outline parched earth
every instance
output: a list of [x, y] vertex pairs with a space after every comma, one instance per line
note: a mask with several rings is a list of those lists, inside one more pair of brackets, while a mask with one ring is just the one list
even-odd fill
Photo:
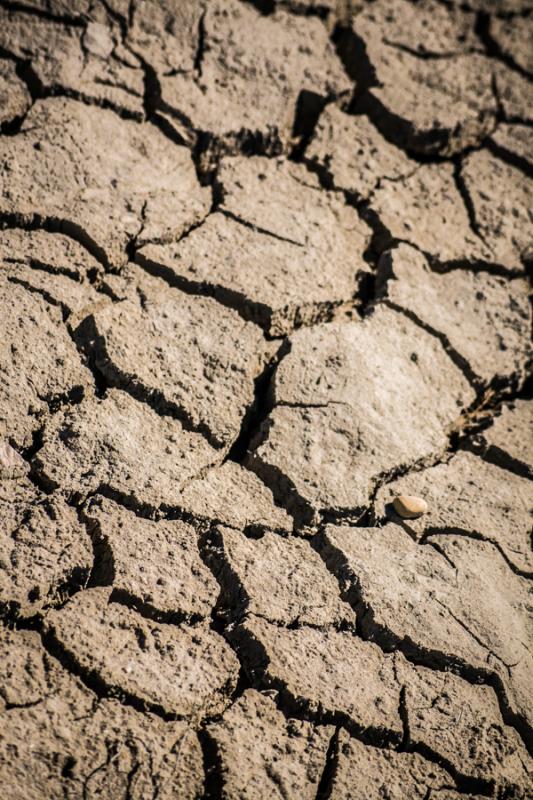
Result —
[[[476, 800], [533, 798], [532, 528], [533, 428], [531, 318], [528, 278], [533, 264], [532, 167], [533, 6], [525, 0], [168, 0], [0, 0], [0, 792], [11, 800], [260, 800]], [[420, 495], [429, 505], [425, 516], [405, 522], [391, 508], [397, 494]]]

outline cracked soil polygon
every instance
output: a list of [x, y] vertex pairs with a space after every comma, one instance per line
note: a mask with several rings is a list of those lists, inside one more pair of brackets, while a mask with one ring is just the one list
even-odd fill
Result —
[[[154, 279], [149, 284], [141, 285], [141, 298], [103, 305], [87, 318], [79, 330], [79, 339], [85, 350], [94, 353], [96, 364], [112, 386], [126, 387], [131, 394], [142, 399], [148, 398], [165, 413], [172, 413], [179, 418], [184, 417], [192, 430], [203, 432], [216, 447], [228, 447], [238, 436], [242, 418], [253, 399], [253, 382], [264, 366], [266, 351], [260, 330], [210, 298], [192, 298]], [[182, 373], [182, 378], [178, 383], [174, 377], [177, 363]]]
[[27, 231], [13, 227], [0, 232], [0, 272], [7, 277], [10, 282], [21, 285], [30, 292], [40, 295], [49, 303], [58, 307], [63, 318], [69, 320], [69, 326], [74, 325], [76, 318], [83, 318], [89, 309], [108, 300], [104, 295], [98, 293], [96, 286], [101, 282], [102, 274], [101, 265], [77, 242], [59, 233], [51, 233], [40, 230]]
[[[4, 229], [0, 233], [0, 256], [3, 268], [11, 269], [16, 276], [16, 268], [20, 266], [48, 272], [55, 278], [62, 275], [80, 283], [94, 282], [102, 277], [102, 268], [98, 261], [79, 242], [60, 233], [53, 233], [43, 230], [26, 230], [17, 227]], [[54, 287], [54, 281], [50, 281], [50, 288]]]
[[125, 62], [116, 56], [120, 38], [117, 27], [112, 25], [102, 6], [97, 17], [89, 11], [87, 24], [64, 25], [51, 19], [2, 9], [0, 13], [0, 49], [24, 65], [26, 70], [31, 70], [32, 79], [40, 92], [47, 94], [63, 94], [82, 98], [88, 102], [114, 108], [121, 112], [139, 119], [143, 118], [143, 76], [138, 64]]
[[[142, 800], [155, 794], [165, 800], [181, 797], [191, 800], [201, 794], [203, 783], [202, 753], [193, 729], [184, 721], [165, 721], [150, 712], [139, 712], [115, 699], [95, 699], [94, 694], [43, 649], [39, 635], [35, 632], [3, 633], [0, 645], [4, 670], [4, 689], [1, 704], [6, 706], [0, 737], [0, 762], [4, 785], [10, 787], [10, 795], [18, 800], [33, 800], [65, 794], [69, 799], [106, 797], [115, 800]], [[31, 770], [31, 784], [27, 779]]]
[[159, 623], [140, 616], [137, 612], [113, 600], [110, 590], [94, 588], [79, 594], [63, 609], [50, 611], [45, 616], [44, 629], [60, 649], [91, 679], [116, 694], [122, 692], [136, 705], [179, 717], [197, 718], [222, 711], [228, 703], [227, 694], [235, 686], [238, 669], [236, 656], [220, 636], [201, 623], [194, 626]]
[[190, 153], [183, 147], [169, 148], [165, 137], [155, 127], [121, 119], [112, 111], [61, 97], [35, 103], [25, 119], [19, 137], [7, 137], [0, 142], [1, 171], [0, 176], [1, 199], [0, 214], [28, 225], [40, 219], [72, 235], [88, 247], [99, 258], [117, 269], [127, 261], [125, 249], [129, 239], [140, 234], [147, 240], [176, 237], [206, 214], [208, 202], [207, 193], [198, 185]]
[[320, 115], [313, 137], [306, 151], [306, 156], [317, 169], [322, 170], [330, 177], [335, 188], [352, 193], [361, 198], [367, 198], [382, 180], [397, 180], [413, 172], [418, 167], [417, 162], [411, 160], [402, 150], [386, 140], [366, 116], [360, 115], [355, 116], [349, 115], [334, 105], [328, 105]]
[[232, 0], [214, 0], [207, 5], [203, 21], [203, 44], [196, 59], [196, 72], [194, 76], [180, 70], [160, 78], [163, 110], [187, 130], [206, 135], [230, 152], [241, 143], [259, 143], [272, 154], [288, 149], [299, 105], [307, 104], [313, 110], [330, 98], [349, 92], [350, 82], [328, 38], [327, 30], [318, 18], [290, 14], [281, 10], [270, 16], [261, 15], [252, 5]]
[[248, 538], [236, 531], [227, 528], [220, 531], [220, 545], [223, 555], [223, 564], [220, 572], [217, 576], [222, 585], [228, 602], [245, 608], [246, 613], [254, 614], [270, 621], [287, 626], [298, 624], [320, 627], [335, 626], [355, 627], [355, 615], [348, 605], [340, 599], [334, 579], [327, 571], [318, 554], [302, 539], [294, 537], [287, 538], [268, 532], [259, 539]]
[[503, 405], [499, 414], [494, 420], [492, 425], [478, 434], [472, 444], [476, 452], [481, 452], [484, 458], [497, 465], [501, 466], [526, 477], [533, 478], [533, 451], [530, 440], [524, 436], [524, 431], [533, 429], [533, 405], [523, 400], [517, 400], [511, 403]]
[[218, 586], [210, 571], [203, 563], [199, 555], [196, 531], [191, 525], [179, 520], [161, 520], [157, 522], [139, 517], [110, 499], [92, 500], [83, 515], [92, 529], [92, 535], [102, 554], [100, 562], [101, 579], [111, 581], [116, 595], [164, 619], [175, 617], [192, 618], [208, 617], [218, 594]]
[[330, 317], [337, 306], [349, 303], [357, 297], [360, 281], [371, 272], [363, 257], [370, 241], [371, 231], [354, 209], [346, 206], [338, 196], [320, 190], [319, 182], [303, 166], [287, 161], [252, 157], [223, 159], [217, 178], [222, 196], [221, 209], [179, 243], [144, 246], [139, 253], [140, 264], [148, 264], [151, 271], [163, 268], [178, 285], [197, 287], [261, 326], [268, 334], [279, 337], [302, 325], [309, 325]]
[[126, 39], [130, 49], [161, 77], [179, 73], [193, 73], [198, 45], [199, 27], [207, 4], [201, 0], [172, 0], [163, 4], [154, 0], [150, 0], [134, 5], [119, 0], [127, 16], [131, 15]]
[[469, 42], [472, 38], [472, 21], [468, 15], [446, 13], [440, 4], [430, 2], [414, 5], [404, 0], [379, 0], [356, 15], [352, 23], [352, 36], [348, 35], [343, 48], [355, 73], [358, 59], [368, 61], [366, 79], [369, 90], [361, 99], [359, 109], [368, 112], [379, 125], [388, 130], [399, 146], [426, 155], [449, 156], [480, 143], [495, 126], [497, 105], [493, 90], [490, 63], [479, 44], [478, 53]]
[[60, 497], [48, 497], [37, 489], [27, 478], [0, 480], [0, 594], [2, 606], [14, 609], [22, 616], [30, 616], [55, 601], [60, 600], [69, 587], [82, 587], [87, 582], [92, 566], [92, 550], [90, 540], [74, 509], [70, 508]]
[[206, 474], [192, 480], [181, 490], [177, 497], [176, 504], [187, 515], [192, 515], [202, 527], [216, 523], [249, 533], [253, 535], [269, 530], [285, 535], [292, 532], [293, 520], [284, 508], [275, 505], [271, 490], [253, 473], [231, 460], [226, 460], [220, 465], [208, 470]]
[[254, 690], [248, 690], [223, 716], [221, 721], [209, 726], [207, 735], [214, 740], [221, 763], [224, 782], [223, 798], [245, 797], [251, 800], [292, 797], [313, 799], [316, 795], [330, 739], [334, 729], [330, 726], [315, 726], [297, 719], [286, 719], [268, 697]]
[[501, 124], [491, 136], [491, 140], [496, 147], [496, 151], [512, 162], [513, 158], [525, 171], [531, 171], [532, 167], [533, 133], [530, 126], [522, 124]]
[[330, 797], [334, 800], [375, 800], [384, 795], [392, 800], [402, 800], [406, 797], [422, 800], [427, 797], [429, 788], [439, 788], [450, 782], [450, 777], [444, 770], [415, 753], [398, 752], [386, 748], [368, 747], [349, 735], [346, 731], [341, 729], [338, 745], [338, 767], [334, 777]]
[[501, 716], [493, 693], [489, 687], [471, 684], [452, 674], [419, 667], [414, 678], [410, 671], [406, 679], [405, 705], [412, 747], [429, 748], [444, 758], [454, 772], [488, 783], [487, 789], [497, 794], [527, 799], [532, 778], [533, 762], [515, 731], [502, 723]]
[[28, 447], [32, 441], [32, 434], [37, 431], [48, 411], [48, 402], [61, 397], [76, 397], [90, 389], [91, 375], [83, 364], [76, 348], [63, 324], [61, 310], [37, 294], [28, 291], [0, 267], [0, 289], [2, 312], [0, 319], [0, 425], [4, 437], [21, 447]]
[[495, 275], [458, 269], [442, 274], [432, 271], [423, 255], [412, 247], [403, 244], [381, 257], [380, 265], [381, 279], [384, 283], [383, 294], [389, 302], [403, 310], [412, 318], [438, 335], [473, 380], [486, 385], [493, 381], [516, 380], [519, 384], [524, 380], [532, 353], [529, 338], [531, 315], [527, 281], [519, 278], [513, 280]]
[[533, 20], [531, 15], [522, 18], [517, 26], [512, 19], [495, 17], [491, 21], [489, 31], [503, 55], [531, 77], [533, 73], [533, 58], [530, 45], [533, 32]]
[[472, 203], [474, 216], [480, 236], [494, 254], [496, 262], [519, 267], [521, 263], [530, 263], [532, 256], [533, 224], [531, 217], [531, 207], [533, 194], [529, 180], [522, 171], [506, 163], [501, 162], [497, 157], [486, 151], [472, 152], [463, 162], [462, 175]]
[[507, 121], [531, 125], [531, 99], [533, 95], [533, 85], [530, 79], [499, 61], [494, 70], [494, 85], [503, 118]]
[[35, 457], [36, 468], [48, 485], [60, 488], [83, 497], [101, 489], [118, 495], [128, 503], [157, 509], [160, 505], [172, 506], [181, 488], [205, 469], [221, 459], [202, 435], [184, 430], [179, 421], [167, 416], [160, 416], [148, 406], [120, 390], [111, 389], [103, 399], [91, 397], [54, 415], [45, 430], [43, 446]]
[[16, 66], [14, 62], [6, 59], [0, 59], [0, 129], [6, 126], [7, 124], [12, 123], [23, 117], [30, 107], [31, 101], [30, 95], [25, 85], [18, 77], [16, 71]]
[[[478, 230], [472, 226], [471, 216], [456, 182], [456, 167], [450, 163], [422, 164], [416, 171], [397, 181], [384, 181], [376, 190], [371, 200], [371, 207], [385, 230], [383, 237], [385, 246], [390, 239], [407, 242], [431, 257], [435, 262], [470, 262], [473, 267], [478, 263], [498, 264], [512, 270], [520, 269], [520, 254], [507, 239], [495, 234], [491, 240], [485, 241]], [[502, 220], [500, 209], [487, 203], [486, 209], [490, 208], [497, 226], [509, 231], [512, 225]], [[517, 204], [517, 215], [527, 214], [526, 209]], [[518, 229], [513, 229], [512, 237], [521, 236]], [[507, 169], [507, 164], [498, 164], [503, 172]], [[482, 211], [484, 201], [480, 196], [479, 200]], [[519, 187], [512, 187], [515, 193]], [[508, 202], [502, 198], [501, 203]]]
[[[323, 512], [344, 514], [367, 505], [372, 488], [381, 475], [413, 462], [434, 457], [446, 446], [447, 434], [465, 406], [473, 400], [474, 393], [461, 373], [449, 359], [438, 341], [397, 312], [380, 306], [371, 316], [350, 325], [337, 323], [301, 330], [292, 337], [292, 349], [277, 368], [272, 391], [274, 408], [263, 425], [255, 448], [249, 458], [251, 468], [261, 477], [276, 486], [276, 490], [305, 522], [311, 522]], [[424, 426], [417, 425], [422, 415]]]
[[399, 525], [389, 524], [382, 528], [363, 529], [328, 527], [324, 535], [323, 556], [340, 581], [345, 593], [356, 609], [360, 627], [370, 639], [375, 638], [379, 643], [399, 646], [407, 655], [431, 663], [432, 659], [442, 667], [460, 666], [464, 672], [495, 673], [503, 684], [506, 703], [525, 720], [531, 719], [531, 657], [526, 644], [531, 633], [531, 622], [526, 611], [529, 592], [528, 581], [511, 572], [491, 543], [458, 536], [429, 536], [425, 545], [419, 545]]
[[328, 722], [336, 719], [355, 730], [365, 730], [378, 742], [390, 740], [400, 743], [402, 726], [398, 709], [400, 689], [395, 676], [395, 655], [384, 654], [375, 644], [361, 641], [350, 632], [340, 632], [330, 629], [321, 630], [303, 625], [292, 629], [276, 625], [252, 615], [230, 635], [248, 669], [260, 674], [266, 686], [278, 690], [289, 707], [300, 713], [309, 713], [312, 718]]

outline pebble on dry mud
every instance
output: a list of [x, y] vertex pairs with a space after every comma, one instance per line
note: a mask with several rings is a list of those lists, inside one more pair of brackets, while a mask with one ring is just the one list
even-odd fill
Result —
[[415, 519], [421, 516], [427, 512], [428, 506], [425, 500], [419, 497], [412, 495], [399, 495], [394, 498], [393, 503], [394, 510], [404, 519]]

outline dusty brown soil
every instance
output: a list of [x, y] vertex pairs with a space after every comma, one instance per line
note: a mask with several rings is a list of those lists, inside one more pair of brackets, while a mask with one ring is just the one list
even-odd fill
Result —
[[[0, 794], [10, 800], [271, 800], [476, 800], [533, 798], [532, 546], [533, 466], [529, 275], [533, 261], [532, 187], [533, 10], [525, 0], [169, 0], [0, 0]], [[391, 502], [400, 494], [422, 497], [429, 511], [418, 519], [401, 520]]]

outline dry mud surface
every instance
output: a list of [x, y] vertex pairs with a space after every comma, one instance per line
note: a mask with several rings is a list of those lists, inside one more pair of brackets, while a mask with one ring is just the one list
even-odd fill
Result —
[[[532, 185], [533, 7], [524, 0], [169, 0], [0, 0], [0, 793], [11, 800], [271, 800], [526, 800], [533, 797], [532, 521], [533, 467], [529, 274], [533, 261]], [[398, 493], [424, 497], [429, 511], [417, 520], [401, 521], [391, 504]]]

